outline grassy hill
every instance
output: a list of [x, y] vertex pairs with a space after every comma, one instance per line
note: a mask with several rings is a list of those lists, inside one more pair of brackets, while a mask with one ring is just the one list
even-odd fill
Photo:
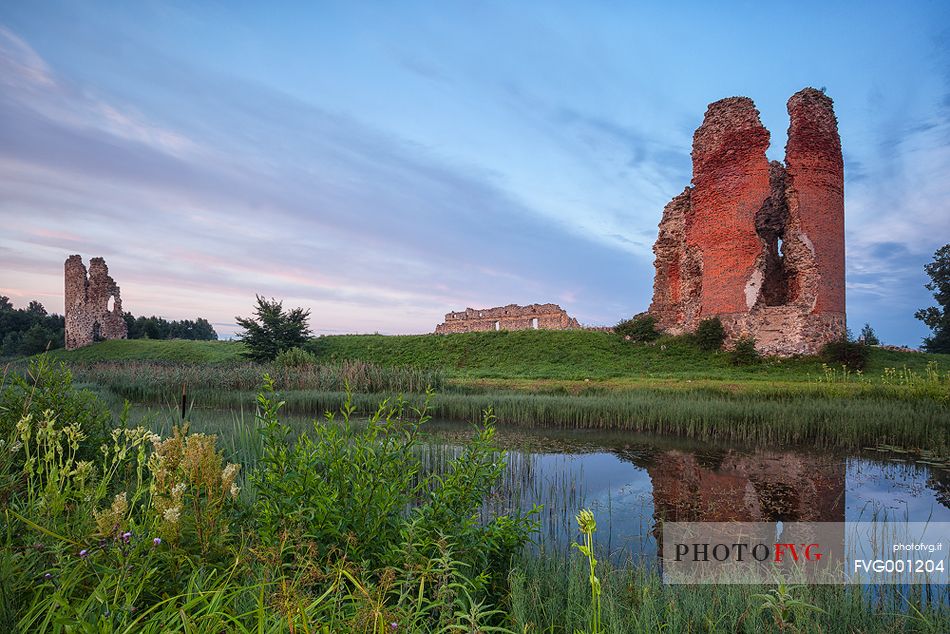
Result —
[[116, 361], [156, 361], [174, 363], [204, 363], [213, 364], [234, 363], [242, 361], [241, 353], [244, 348], [242, 343], [234, 341], [204, 341], [135, 339], [133, 340], [116, 340], [104, 341], [85, 347], [69, 351], [62, 349], [55, 350], [48, 353], [53, 357], [71, 363], [86, 363]]
[[[383, 366], [409, 366], [441, 369], [450, 377], [462, 379], [556, 379], [573, 381], [619, 379], [677, 379], [725, 381], [812, 381], [824, 373], [821, 361], [813, 357], [790, 359], [768, 359], [754, 366], [736, 367], [731, 365], [727, 354], [702, 352], [682, 339], [665, 338], [651, 344], [630, 343], [609, 332], [584, 331], [504, 331], [441, 335], [407, 335], [403, 336], [359, 335], [322, 336], [313, 339], [307, 346], [322, 361], [358, 360]], [[64, 361], [82, 363], [108, 361], [160, 361], [173, 363], [226, 364], [243, 362], [241, 342], [165, 340], [113, 340], [72, 351], [59, 350], [51, 353]], [[950, 356], [874, 349], [865, 373], [871, 376], [881, 375], [885, 368], [906, 368], [921, 371], [931, 362], [935, 362], [940, 372], [950, 371]]]

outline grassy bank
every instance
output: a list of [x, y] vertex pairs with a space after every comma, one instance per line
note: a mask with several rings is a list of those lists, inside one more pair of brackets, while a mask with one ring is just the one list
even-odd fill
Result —
[[[403, 336], [359, 335], [324, 336], [312, 339], [308, 346], [322, 363], [355, 360], [382, 366], [436, 369], [455, 379], [550, 379], [574, 381], [623, 380], [629, 382], [674, 379], [742, 382], [757, 381], [812, 382], [825, 373], [821, 361], [813, 357], [790, 359], [769, 359], [760, 364], [744, 367], [732, 366], [726, 354], [703, 352], [682, 339], [668, 338], [649, 344], [629, 343], [611, 333], [587, 331], [505, 331], [446, 335], [407, 335]], [[242, 363], [243, 345], [239, 342], [215, 342], [132, 340], [106, 341], [74, 351], [57, 350], [50, 354], [70, 363], [125, 361], [154, 361], [174, 363], [229, 364]], [[932, 362], [942, 374], [950, 371], [950, 356], [873, 349], [864, 376], [881, 378], [887, 368], [905, 368], [922, 372]]]
[[314, 338], [309, 344], [320, 363], [288, 369], [244, 361], [240, 342], [112, 341], [52, 356], [68, 362], [78, 381], [138, 403], [179, 403], [183, 383], [191, 399], [198, 407], [251, 408], [262, 373], [270, 372], [292, 411], [313, 416], [340, 405], [344, 383], [363, 396], [356, 401], [361, 411], [369, 410], [375, 400], [398, 393], [420, 394], [428, 384], [438, 391], [437, 415], [444, 419], [470, 421], [491, 405], [501, 424], [632, 430], [751, 442], [811, 443], [852, 447], [887, 443], [905, 447], [944, 451], [950, 446], [950, 359], [946, 356], [873, 349], [867, 371], [856, 373], [824, 365], [817, 358], [769, 359], [751, 367], [734, 367], [724, 353], [703, 353], [682, 339], [662, 339], [654, 345], [628, 343], [611, 333], [579, 331], [515, 332], [406, 336], [352, 335]]

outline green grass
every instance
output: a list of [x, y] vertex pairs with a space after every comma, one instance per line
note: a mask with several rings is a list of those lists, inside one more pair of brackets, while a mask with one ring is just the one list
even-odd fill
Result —
[[[602, 590], [603, 634], [649, 632], [842, 632], [947, 632], [950, 627], [950, 614], [942, 588], [878, 586], [873, 594], [855, 586], [809, 585], [792, 587], [790, 591], [793, 599], [817, 608], [786, 616], [779, 626], [768, 612], [759, 612], [764, 603], [760, 595], [774, 592], [775, 586], [729, 585], [709, 585], [689, 586], [664, 585], [658, 574], [648, 566], [634, 562], [618, 567], [605, 560], [597, 566]], [[569, 558], [551, 553], [526, 559], [514, 569], [511, 580], [510, 613], [514, 631], [521, 632], [578, 632], [590, 627], [591, 601], [585, 561], [577, 554]]]
[[[681, 338], [664, 338], [649, 344], [626, 342], [612, 333], [593, 331], [503, 331], [444, 335], [345, 335], [316, 337], [307, 346], [323, 362], [357, 360], [383, 366], [410, 366], [443, 370], [449, 377], [461, 379], [557, 379], [561, 380], [654, 379], [675, 379], [733, 381], [814, 381], [823, 372], [820, 360], [814, 357], [768, 360], [753, 367], [732, 367], [726, 354], [703, 352]], [[226, 341], [140, 340], [113, 340], [72, 351], [54, 350], [53, 355], [67, 362], [140, 361], [222, 364], [243, 362], [243, 343]], [[865, 375], [880, 376], [886, 368], [924, 369], [929, 362], [935, 362], [940, 373], [950, 371], [950, 356], [874, 349]]]
[[[682, 338], [666, 337], [651, 343], [630, 343], [609, 332], [589, 331], [503, 331], [442, 335], [410, 335], [406, 336], [350, 335], [318, 337], [310, 342], [309, 347], [320, 359], [332, 360], [355, 359], [383, 365], [413, 365], [442, 368], [452, 376], [463, 378], [511, 378], [593, 380], [627, 377], [738, 380], [812, 380], [822, 373], [821, 361], [814, 357], [787, 359], [769, 359], [755, 366], [734, 367], [725, 353], [703, 352]], [[900, 352], [876, 349], [872, 351], [867, 374], [878, 375], [887, 367], [922, 370], [932, 360], [941, 371], [950, 371], [950, 356]]]
[[52, 357], [71, 363], [83, 363], [107, 361], [159, 361], [164, 362], [220, 364], [241, 362], [245, 360], [241, 355], [244, 348], [243, 343], [236, 341], [209, 341], [137, 339], [133, 340], [112, 340], [100, 342], [90, 346], [69, 351], [62, 349], [54, 350], [49, 353]]

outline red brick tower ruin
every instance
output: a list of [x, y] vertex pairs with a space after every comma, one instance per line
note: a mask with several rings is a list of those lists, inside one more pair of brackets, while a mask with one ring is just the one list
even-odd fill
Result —
[[765, 158], [770, 138], [751, 99], [735, 96], [711, 104], [693, 138], [693, 183], [665, 207], [654, 249], [656, 273], [651, 311], [661, 330], [674, 334], [694, 331], [701, 320], [718, 315], [726, 330], [728, 342], [744, 336], [754, 337], [761, 353], [784, 355], [816, 353], [823, 344], [845, 334], [843, 159], [832, 100], [819, 90], [805, 88], [787, 101], [790, 118], [785, 164]]

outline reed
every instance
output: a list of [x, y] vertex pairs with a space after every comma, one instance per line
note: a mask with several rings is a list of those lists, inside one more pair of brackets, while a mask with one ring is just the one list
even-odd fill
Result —
[[[630, 561], [620, 564], [605, 561], [598, 564], [601, 592], [599, 599], [602, 616], [601, 631], [606, 633], [673, 632], [743, 632], [754, 633], [776, 631], [772, 618], [760, 612], [763, 602], [757, 595], [772, 593], [773, 588], [747, 585], [679, 586], [664, 585], [658, 573], [642, 562]], [[935, 600], [932, 589], [925, 587], [878, 586], [873, 592], [854, 586], [811, 585], [792, 588], [793, 597], [815, 608], [787, 625], [785, 631], [840, 633], [863, 632], [950, 632], [950, 611], [945, 597]], [[511, 576], [510, 615], [513, 630], [537, 632], [583, 632], [592, 620], [587, 560], [544, 551], [541, 555], [524, 557]]]
[[[484, 409], [492, 407], [500, 425], [549, 428], [620, 430], [684, 436], [699, 440], [716, 440], [768, 445], [800, 445], [852, 448], [885, 444], [907, 448], [927, 448], [939, 454], [950, 448], [950, 405], [929, 399], [903, 400], [873, 397], [854, 398], [817, 396], [813, 394], [772, 395], [715, 393], [703, 391], [673, 393], [656, 390], [635, 390], [591, 395], [536, 394], [516, 392], [467, 393], [441, 393], [432, 401], [435, 417], [460, 422], [477, 420]], [[343, 391], [299, 390], [282, 393], [287, 412], [313, 416], [337, 409], [345, 399]], [[196, 406], [250, 411], [254, 406], [254, 391], [200, 389], [192, 393]], [[359, 393], [352, 397], [358, 412], [369, 413], [381, 399], [393, 393]], [[133, 398], [136, 394], [117, 389], [120, 397]], [[176, 403], [173, 396], [166, 404]], [[409, 401], [420, 397], [409, 395]]]

